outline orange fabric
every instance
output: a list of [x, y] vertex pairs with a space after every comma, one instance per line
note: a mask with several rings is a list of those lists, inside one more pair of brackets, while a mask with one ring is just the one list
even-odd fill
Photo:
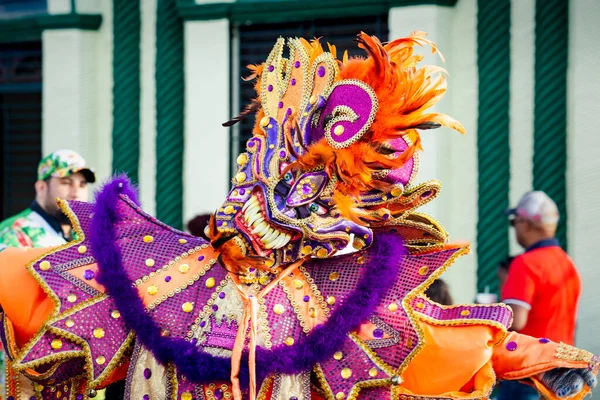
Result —
[[[408, 366], [402, 376], [403, 384], [398, 389], [401, 394], [412, 395], [449, 397], [457, 399], [474, 397], [486, 395], [497, 380], [523, 380], [535, 387], [549, 399], [558, 399], [539, 382], [538, 378], [543, 372], [556, 368], [588, 368], [588, 363], [584, 361], [573, 361], [563, 360], [556, 357], [558, 344], [553, 342], [543, 343], [538, 339], [514, 332], [510, 333], [502, 342], [496, 345], [503, 332], [495, 327], [480, 325], [454, 326], [436, 326], [420, 320], [420, 326], [423, 330], [425, 345]], [[583, 399], [590, 390], [586, 387], [582, 393], [574, 398]], [[510, 352], [506, 345], [511, 342], [516, 342], [516, 349]]]
[[[494, 350], [493, 361], [496, 372], [499, 379], [519, 380], [527, 378], [554, 368], [564, 367], [567, 368], [587, 368], [588, 364], [583, 361], [572, 361], [562, 360], [556, 357], [557, 349], [559, 344], [553, 342], [543, 343], [536, 338], [514, 332], [511, 332], [505, 339], [502, 344], [498, 345]], [[512, 351], [507, 350], [507, 344], [513, 341], [516, 345], [516, 349]]]
[[[535, 387], [546, 399], [560, 399], [547, 389], [539, 380], [542, 373], [555, 368], [589, 368], [588, 363], [584, 361], [572, 361], [556, 358], [557, 350], [560, 345], [554, 342], [542, 343], [539, 339], [513, 332], [499, 345], [495, 348], [493, 358], [494, 368], [497, 374], [498, 379], [519, 380], [523, 380], [528, 384]], [[583, 390], [577, 395], [568, 399], [579, 400], [583, 399], [590, 393], [590, 389], [585, 385]], [[511, 351], [507, 350], [507, 343], [514, 342], [517, 346], [515, 350]], [[594, 373], [598, 374], [598, 369], [596, 366]]]
[[547, 338], [553, 341], [573, 344], [578, 303], [581, 292], [581, 279], [571, 258], [558, 246], [551, 246], [529, 251], [517, 257], [511, 264], [507, 280], [502, 292], [502, 299], [508, 303], [513, 299], [527, 304], [531, 307], [526, 325], [519, 333], [541, 338]]
[[454, 398], [463, 398], [475, 396], [484, 396], [491, 388], [494, 383], [493, 372], [490, 362], [493, 352], [493, 344], [499, 339], [502, 332], [496, 328], [482, 325], [462, 326], [434, 326], [422, 321], [420, 325], [423, 330], [425, 345], [408, 366], [402, 376], [404, 382], [400, 390], [402, 394], [413, 395], [448, 396]]
[[0, 304], [9, 319], [14, 327], [17, 346], [21, 347], [25, 344], [35, 335], [42, 325], [50, 316], [55, 306], [36, 281], [28, 272], [25, 266], [31, 261], [41, 256], [51, 250], [50, 248], [9, 248], [0, 252]]

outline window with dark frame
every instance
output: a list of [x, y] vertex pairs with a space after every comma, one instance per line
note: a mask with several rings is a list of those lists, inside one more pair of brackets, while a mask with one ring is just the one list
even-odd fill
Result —
[[41, 42], [0, 44], [0, 187], [2, 191], [0, 198], [0, 220], [7, 218], [27, 208], [35, 197], [34, 184], [36, 179], [37, 167], [41, 157], [42, 115], [42, 53]]

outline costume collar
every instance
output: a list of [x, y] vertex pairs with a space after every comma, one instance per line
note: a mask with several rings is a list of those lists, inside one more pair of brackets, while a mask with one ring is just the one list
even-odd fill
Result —
[[35, 199], [30, 206], [31, 210], [37, 213], [47, 222], [49, 226], [53, 229], [60, 235], [64, 237], [63, 231], [57, 219], [46, 212]]
[[544, 239], [537, 242], [526, 249], [526, 252], [528, 252], [541, 248], [557, 246], [560, 247], [560, 242], [555, 238], [550, 238], [548, 239]]

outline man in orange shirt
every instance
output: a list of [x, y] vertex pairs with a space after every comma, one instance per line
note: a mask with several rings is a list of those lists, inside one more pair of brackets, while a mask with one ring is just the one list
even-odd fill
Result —
[[[517, 241], [526, 251], [514, 259], [511, 264], [507, 279], [501, 294], [503, 302], [507, 304], [513, 309], [514, 315], [512, 330], [534, 337], [547, 338], [556, 342], [562, 342], [573, 345], [578, 302], [581, 292], [581, 280], [573, 261], [561, 247], [558, 241], [554, 238], [559, 218], [558, 207], [543, 191], [533, 191], [525, 194], [515, 208], [506, 210], [506, 214], [510, 216], [510, 223], [514, 227]], [[512, 393], [508, 398], [531, 398], [525, 395], [517, 397]], [[517, 383], [507, 382], [510, 387]], [[530, 388], [523, 386], [524, 390], [530, 391]]]

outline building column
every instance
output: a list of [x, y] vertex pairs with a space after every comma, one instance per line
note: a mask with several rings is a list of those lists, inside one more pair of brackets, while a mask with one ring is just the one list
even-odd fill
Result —
[[597, 334], [600, 330], [600, 305], [597, 285], [600, 280], [600, 269], [598, 265], [598, 230], [600, 226], [600, 203], [598, 199], [600, 195], [600, 171], [598, 157], [600, 146], [600, 137], [597, 133], [598, 123], [595, 117], [600, 103], [600, 55], [597, 44], [600, 40], [597, 17], [600, 13], [600, 2], [593, 0], [570, 1], [569, 18], [569, 43], [567, 87], [567, 140], [568, 224], [569, 252], [573, 258], [581, 275], [583, 283], [583, 291], [578, 312], [577, 336], [576, 343], [579, 347], [600, 355], [600, 343], [597, 339]]
[[185, 125], [184, 176], [184, 221], [188, 221], [196, 215], [204, 213], [212, 213], [221, 205], [230, 186], [228, 179], [229, 157], [229, 131], [220, 125], [230, 118], [230, 38], [229, 21], [225, 19], [207, 21], [186, 21], [185, 26]]
[[[439, 197], [418, 210], [433, 216], [447, 229], [452, 241], [467, 240], [474, 246], [476, 234], [477, 210], [477, 165], [476, 161], [477, 95], [476, 16], [477, 5], [475, 0], [461, 0], [453, 7], [426, 5], [391, 8], [389, 16], [390, 40], [407, 36], [414, 30], [425, 31], [447, 59], [445, 64], [428, 49], [415, 48], [417, 52], [426, 56], [422, 64], [440, 65], [448, 70], [448, 91], [442, 101], [433, 110], [448, 114], [462, 122], [467, 131], [466, 137], [446, 128], [421, 132], [423, 152], [419, 153], [420, 164], [416, 184], [434, 179], [442, 182], [443, 187]], [[454, 300], [458, 302], [471, 302], [475, 297], [477, 257], [473, 254], [462, 258], [442, 278], [450, 284]]]
[[[42, 37], [43, 47], [43, 110], [42, 149], [44, 155], [62, 148], [70, 148], [80, 153], [96, 171], [100, 180], [111, 175], [112, 84], [112, 5], [110, 0], [98, 0], [92, 4], [80, 0], [81, 6], [76, 11], [80, 13], [94, 13], [102, 15], [103, 20], [99, 30], [93, 31], [74, 29], [45, 30]], [[51, 14], [71, 13], [70, 3], [60, 0], [48, 0], [48, 9]]]
[[141, 18], [140, 69], [140, 87], [141, 91], [140, 102], [140, 151], [139, 182], [140, 200], [144, 211], [152, 215], [156, 215], [156, 94], [156, 82], [155, 78], [156, 64], [156, 12], [157, 0], [145, 0], [140, 2]]

